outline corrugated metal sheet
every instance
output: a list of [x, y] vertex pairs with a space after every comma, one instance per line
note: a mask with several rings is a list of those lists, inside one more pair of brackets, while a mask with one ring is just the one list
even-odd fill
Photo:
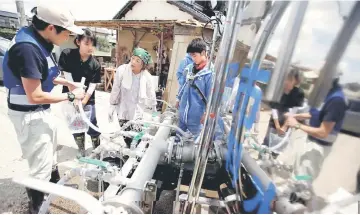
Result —
[[5, 11], [0, 11], [0, 16], [9, 17], [13, 18], [17, 18], [20, 16], [16, 13]]

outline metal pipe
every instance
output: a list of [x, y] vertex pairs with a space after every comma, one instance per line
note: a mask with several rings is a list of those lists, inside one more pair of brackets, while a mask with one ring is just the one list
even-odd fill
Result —
[[[211, 63], [214, 56], [215, 47], [216, 45], [216, 41], [218, 34], [219, 27], [220, 27], [218, 22], [217, 21], [213, 21], [215, 22], [215, 27], [213, 29], [213, 34], [211, 47], [209, 61], [210, 63], [208, 65], [208, 69], [212, 68], [211, 67]], [[217, 19], [220, 14], [220, 12], [215, 12], [215, 19]]]
[[104, 175], [102, 178], [102, 180], [112, 185], [117, 185], [115, 186], [121, 185], [125, 186], [126, 185], [130, 182], [131, 179], [130, 179], [125, 176], [123, 176], [119, 174], [118, 174], [114, 176], [108, 175]]
[[[167, 149], [167, 141], [171, 128], [169, 127], [161, 126], [154, 137], [151, 144], [146, 151], [131, 178], [135, 180], [130, 180], [126, 187], [120, 192], [119, 197], [119, 201], [134, 204], [139, 204], [142, 200], [144, 186], [146, 182], [152, 179], [154, 173], [161, 155], [165, 153]], [[170, 118], [164, 119], [164, 123], [169, 125], [174, 121]]]
[[163, 127], [167, 127], [172, 128], [179, 132], [179, 133], [185, 137], [188, 137], [188, 134], [180, 128], [177, 126], [171, 124], [159, 123], [154, 122], [150, 121], [142, 120], [133, 120], [135, 121], [130, 121], [130, 123], [137, 124], [150, 124], [156, 126]]
[[356, 2], [352, 9], [348, 18], [344, 23], [341, 29], [333, 43], [331, 48], [327, 55], [324, 65], [320, 71], [319, 76], [316, 82], [311, 94], [310, 94], [308, 102], [311, 107], [316, 107], [320, 106], [329, 91], [332, 87], [333, 79], [336, 74], [337, 66], [343, 55], [360, 21], [360, 2], [356, 0]]
[[[196, 145], [192, 144], [187, 144], [183, 146], [179, 146], [177, 147], [182, 147], [182, 150], [175, 150], [175, 153], [180, 153], [181, 155], [181, 156], [177, 154], [173, 157], [177, 157], [181, 158], [181, 161], [185, 163], [193, 162], [195, 160], [194, 151], [197, 147]], [[217, 153], [209, 153], [209, 158], [211, 159], [215, 159], [216, 157], [216, 155], [218, 152], [223, 161], [224, 160], [227, 153], [227, 148], [226, 144], [217, 145], [218, 151]], [[212, 149], [215, 150], [215, 149], [216, 148]]]
[[266, 189], [271, 182], [272, 182], [270, 178], [268, 176], [259, 166], [253, 158], [245, 151], [243, 151], [242, 160], [242, 162], [244, 166], [250, 175], [254, 177], [254, 176], [258, 177], [261, 183], [262, 183], [262, 187]]
[[[255, 46], [250, 46], [255, 48], [249, 50], [249, 58], [251, 58], [251, 67], [255, 67], [254, 62], [258, 61], [258, 63], [262, 62], [266, 54], [266, 50], [273, 34], [273, 33], [277, 26], [279, 22], [289, 3], [288, 1], [276, 1], [273, 6], [269, 14], [265, 19], [259, 30], [260, 34], [257, 34], [254, 40], [253, 44], [258, 44]], [[260, 65], [255, 65], [258, 66], [257, 71], [260, 67]]]
[[193, 213], [196, 200], [199, 196], [203, 179], [205, 172], [209, 151], [213, 142], [214, 130], [216, 124], [218, 112], [219, 111], [222, 98], [222, 93], [225, 87], [225, 83], [227, 76], [226, 69], [234, 53], [235, 46], [237, 39], [238, 30], [240, 27], [243, 14], [243, 9], [245, 6], [245, 1], [229, 1], [229, 9], [228, 7], [229, 14], [226, 21], [225, 31], [221, 43], [220, 50], [215, 62], [215, 66], [216, 76], [212, 86], [213, 90], [209, 100], [206, 113], [206, 118], [203, 130], [201, 134], [199, 151], [197, 153], [197, 158], [195, 163], [194, 172], [188, 192], [188, 197], [185, 208], [184, 213]]
[[183, 175], [184, 167], [184, 163], [181, 163], [180, 168], [180, 170], [178, 180], [176, 192], [176, 197], [175, 201], [178, 202], [179, 200], [179, 198], [181, 183]]
[[[241, 173], [241, 169], [238, 165], [242, 162], [242, 156], [247, 160], [243, 161], [251, 166], [256, 166], [260, 174], [261, 172], [263, 176], [256, 175], [261, 178], [268, 177], [256, 164], [256, 162], [249, 157], [247, 153], [239, 153], [242, 152], [238, 147], [243, 147], [235, 144], [241, 144], [245, 139], [245, 134], [243, 126], [250, 95], [250, 88], [245, 94], [238, 92], [236, 99], [240, 103], [235, 105], [233, 117], [231, 133], [229, 136], [229, 150], [236, 150], [232, 158], [233, 162], [233, 170], [234, 180], [238, 180], [236, 176], [240, 177]], [[278, 2], [280, 3], [275, 4], [273, 8], [267, 24], [266, 24], [262, 33], [258, 38], [258, 42], [254, 50], [250, 68], [252, 73], [259, 71], [260, 63], [264, 58], [266, 53], [265, 51], [272, 33], [278, 24], [286, 8], [288, 3]], [[286, 38], [290, 41], [291, 36], [295, 36], [295, 42], [299, 32], [306, 8], [308, 2], [296, 2], [295, 9], [299, 9], [292, 18], [290, 24], [294, 24], [296, 26], [292, 26], [291, 31], [287, 34], [290, 38]], [[266, 178], [269, 180], [262, 179], [263, 187], [267, 188], [271, 182], [269, 178]], [[251, 74], [250, 81], [252, 81], [251, 86], [254, 86], [256, 79], [255, 80], [256, 75]], [[292, 53], [294, 45], [289, 49]], [[286, 55], [281, 57], [285, 59]], [[287, 61], [283, 59], [283, 63]], [[269, 82], [272, 83], [277, 84], [279, 83]], [[229, 164], [228, 168], [232, 166]], [[289, 62], [292, 56], [288, 60]], [[272, 76], [276, 76], [274, 73]], [[231, 161], [227, 162], [231, 164]], [[241, 183], [240, 188], [241, 190]]]
[[89, 194], [83, 191], [77, 190], [73, 188], [63, 186], [49, 182], [29, 177], [23, 178], [13, 178], [13, 182], [45, 193], [49, 193], [74, 201], [90, 213], [95, 214], [102, 214], [104, 213], [102, 204], [99, 201]]
[[[133, 158], [129, 157], [131, 158], [128, 158], [124, 165], [122, 166], [119, 174], [124, 177], [127, 177], [137, 163], [137, 159]], [[110, 183], [110, 186], [106, 189], [104, 193], [99, 199], [106, 200], [116, 195], [120, 188], [120, 186], [111, 185]]]
[[[265, 51], [274, 30], [278, 24], [289, 2], [275, 2], [275, 3], [271, 10], [270, 14], [266, 18], [264, 27], [262, 27], [262, 32], [255, 40], [257, 43], [257, 45], [249, 51], [253, 54], [250, 67], [252, 71], [258, 71], [260, 67], [260, 63], [264, 58], [266, 53]], [[232, 121], [228, 144], [229, 147], [228, 150], [235, 150], [236, 148], [234, 144], [238, 144], [244, 141], [243, 122], [244, 124], [245, 114], [246, 108], [242, 106], [247, 107], [249, 99], [249, 91], [247, 96], [238, 92], [236, 99], [238, 102], [235, 106], [233, 112], [233, 119]], [[234, 163], [241, 162], [241, 156], [239, 161], [233, 161]], [[237, 170], [235, 169], [233, 175], [236, 175]], [[234, 159], [238, 156], [233, 156], [233, 160]], [[233, 165], [234, 169], [237, 165]], [[254, 82], [256, 80], [251, 80]], [[229, 156], [230, 151], [228, 151]], [[236, 155], [239, 153], [234, 153]]]
[[[106, 182], [107, 182], [111, 185], [117, 185], [115, 186], [122, 185], [124, 186], [128, 184], [131, 179], [129, 178], [127, 178], [130, 172], [136, 164], [138, 159], [131, 157], [127, 159], [127, 160], [121, 168], [120, 171], [112, 172], [106, 172], [102, 175], [101, 179]], [[104, 198], [105, 194], [105, 192], [103, 195]]]
[[[258, 71], [260, 68], [260, 62], [262, 62], [265, 57], [266, 53], [266, 48], [267, 48], [274, 31], [278, 24], [281, 18], [289, 3], [290, 2], [284, 1], [279, 2], [275, 2], [273, 7], [270, 13], [265, 20], [265, 22], [259, 30], [263, 32], [257, 35], [254, 42], [258, 45], [252, 47], [249, 52], [250, 52], [252, 56], [251, 63], [250, 67], [252, 71]], [[241, 96], [239, 105], [236, 105], [236, 109], [234, 111], [231, 129], [232, 131], [236, 131], [235, 138], [242, 136], [242, 130], [236, 128], [242, 128], [243, 123], [242, 120], [238, 120], [240, 116], [244, 116], [245, 113], [240, 113], [243, 102], [246, 107], [248, 105], [248, 101], [244, 101], [244, 95]], [[236, 139], [236, 142], [239, 143], [241, 139]], [[244, 112], [247, 109], [243, 108]]]
[[[24, 27], [28, 25], [26, 18], [24, 6], [24, 1], [22, 0], [18, 0], [14, 1], [16, 2], [17, 13], [19, 14], [19, 19], [20, 27]], [[16, 27], [15, 25], [14, 27]]]
[[[64, 186], [63, 185], [76, 176], [81, 176], [83, 175], [87, 177], [96, 178], [96, 177], [100, 171], [101, 170], [95, 169], [97, 170], [89, 170], [82, 168], [74, 168], [67, 171], [66, 170], [65, 176], [60, 179], [60, 180], [55, 184]], [[52, 200], [54, 199], [55, 195], [54, 195], [51, 193], [50, 192], [46, 200], [46, 201], [43, 202], [39, 210], [39, 214], [46, 214], [48, 211], [48, 209]]]
[[287, 75], [288, 68], [289, 68], [293, 53], [304, 17], [308, 5], [308, 1], [295, 1], [291, 3], [294, 4], [293, 5], [288, 22], [283, 33], [284, 35], [280, 48], [274, 71], [272, 73], [270, 81], [267, 86], [267, 88], [264, 99], [268, 101], [279, 101], [283, 93], [283, 83]]

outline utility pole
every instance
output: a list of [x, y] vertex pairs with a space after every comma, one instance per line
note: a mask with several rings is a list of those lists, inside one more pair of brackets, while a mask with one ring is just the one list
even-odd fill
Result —
[[16, 3], [17, 11], [19, 15], [19, 19], [20, 27], [23, 27], [28, 25], [26, 18], [24, 6], [24, 4], [23, 0], [16, 0]]

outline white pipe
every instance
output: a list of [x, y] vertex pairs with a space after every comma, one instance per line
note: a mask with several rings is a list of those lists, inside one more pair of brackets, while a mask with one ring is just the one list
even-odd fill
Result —
[[[110, 135], [114, 133], [115, 132], [102, 131], [97, 127], [91, 123], [89, 119], [87, 117], [83, 109], [83, 107], [82, 105], [78, 105], [80, 113], [82, 118], [89, 126], [90, 127], [94, 130], [102, 134], [108, 134]], [[82, 85], [86, 84], [85, 83], [86, 78], [84, 77], [82, 77], [81, 82]], [[103, 135], [102, 135], [104, 138], [110, 142], [110, 139], [107, 137]], [[89, 93], [90, 91], [90, 87], [88, 91]], [[176, 127], [176, 128], [181, 130], [182, 131], [181, 129]], [[81, 103], [79, 99], [79, 104]], [[149, 123], [151, 122], [147, 122], [145, 123]], [[94, 87], [93, 85], [92, 87]]]
[[[129, 173], [131, 172], [134, 166], [138, 163], [137, 160], [137, 159], [129, 157], [120, 170], [119, 175], [124, 177], [128, 177]], [[99, 198], [103, 201], [108, 200], [108, 199], [113, 197], [116, 196], [116, 195], [120, 188], [119, 186], [110, 185], [105, 191], [101, 197]]]
[[[118, 136], [133, 137], [135, 137], [140, 132], [130, 131], [125, 131], [119, 130], [121, 131], [118, 131], [114, 133], [112, 133], [113, 136], [109, 138], [114, 138]], [[141, 139], [144, 140], [152, 140], [154, 137], [151, 135], [146, 133], [146, 134], [143, 135]]]
[[[83, 109], [83, 106], [82, 105], [78, 105], [79, 110], [82, 118], [92, 129], [102, 134], [110, 134], [112, 133], [100, 131], [99, 128], [92, 124], [88, 118], [87, 117]], [[86, 78], [84, 77], [82, 77], [81, 82], [82, 85], [86, 84], [85, 83]], [[103, 137], [109, 141], [110, 141], [110, 139], [102, 135]], [[81, 100], [78, 100], [78, 104], [81, 104]]]
[[105, 142], [101, 144], [98, 147], [91, 152], [94, 154], [99, 154], [104, 151], [117, 151], [121, 150], [122, 146], [117, 144], [115, 144], [112, 142]]
[[131, 123], [136, 124], [150, 124], [160, 127], [160, 126], [173, 128], [174, 129], [178, 131], [182, 135], [186, 137], [188, 136], [186, 132], [185, 132], [180, 128], [174, 125], [167, 124], [163, 123], [158, 123], [150, 121], [138, 120], [134, 120], [136, 121], [131, 121]]
[[[284, 145], [286, 144], [289, 139], [290, 134], [291, 134], [293, 129], [291, 128], [289, 128], [284, 137], [285, 138], [282, 138], [281, 142], [276, 145], [272, 147], [269, 146], [269, 150], [272, 151], [274, 151], [278, 149]], [[293, 114], [297, 112], [297, 108], [295, 106], [294, 108], [290, 108], [289, 111], [290, 114]]]
[[125, 176], [120, 175], [122, 174], [117, 174], [114, 176], [108, 175], [104, 175], [102, 178], [102, 180], [112, 185], [121, 185], [125, 186], [129, 183], [131, 179], [130, 179]]
[[[82, 119], [94, 130], [102, 134], [106, 134], [110, 135], [115, 134], [113, 133], [115, 132], [102, 131], [97, 127], [91, 123], [89, 119], [87, 118], [82, 105], [78, 105], [79, 109]], [[137, 135], [137, 132], [129, 131], [117, 131], [116, 133], [122, 136], [127, 136], [132, 137]], [[147, 135], [145, 134], [143, 138], [146, 139], [151, 139], [152, 137], [151, 135]], [[107, 141], [111, 142], [111, 139], [103, 135], [102, 135]]]
[[[63, 185], [71, 179], [76, 176], [83, 175], [96, 177], [96, 176], [99, 171], [100, 170], [91, 170], [91, 171], [81, 168], [75, 168], [68, 170], [65, 174], [65, 176], [60, 179], [56, 184], [59, 185]], [[55, 196], [51, 193], [50, 192], [45, 202], [44, 201], [39, 211], [39, 214], [46, 214], [47, 212], [51, 202]], [[94, 176], [93, 174], [94, 172]]]
[[[84, 121], [94, 130], [102, 134], [113, 134], [113, 132], [106, 131], [102, 131], [97, 127], [91, 123], [89, 119], [87, 117], [83, 109], [83, 106], [82, 105], [78, 105], [81, 116]], [[109, 141], [111, 140], [107, 137], [103, 135], [102, 135], [103, 137]]]
[[[46, 201], [43, 202], [40, 209], [39, 210], [38, 214], [46, 214], [48, 211], [48, 207], [49, 209], [50, 204], [54, 198], [56, 196], [50, 193], [47, 198]], [[71, 178], [70, 177], [66, 177], [66, 176], [62, 178], [55, 184], [59, 185], [63, 185]]]
[[58, 196], [74, 201], [90, 213], [93, 214], [103, 214], [104, 212], [102, 204], [96, 199], [89, 194], [85, 192], [81, 191], [68, 187], [63, 186], [42, 180], [29, 177], [22, 178], [18, 177], [13, 179], [13, 182], [45, 193], [51, 193]]
[[[153, 176], [161, 155], [165, 153], [167, 149], [167, 144], [166, 139], [167, 141], [170, 131], [170, 127], [161, 127], [157, 132], [149, 147], [147, 149], [145, 153], [132, 176], [132, 180], [127, 184], [126, 188], [121, 191], [118, 195], [120, 196], [119, 200], [123, 203], [139, 203], [142, 201], [142, 197], [144, 186]], [[170, 118], [164, 120], [164, 124], [170, 124], [174, 121]]]
[[[94, 130], [102, 134], [106, 134], [110, 135], [114, 134], [114, 132], [105, 131], [101, 131], [99, 128], [92, 124], [88, 118], [87, 117], [83, 109], [83, 106], [81, 105], [79, 105], [79, 110], [82, 118], [89, 126], [90, 127]], [[137, 135], [137, 132], [127, 131], [117, 131], [116, 133], [122, 136], [128, 136], [132, 137]], [[146, 138], [150, 139], [153, 137], [150, 135], [145, 134], [144, 136], [145, 140]], [[106, 137], [107, 136], [102, 135], [107, 141], [111, 142], [110, 138]], [[152, 122], [145, 122], [141, 123], [137, 123], [139, 124], [150, 123], [154, 123]], [[136, 124], [135, 122], [134, 124]], [[161, 123], [160, 125], [162, 125]], [[180, 129], [179, 127], [178, 129]]]
[[292, 128], [289, 128], [284, 137], [285, 138], [282, 138], [281, 142], [278, 144], [272, 147], [269, 147], [270, 152], [271, 151], [274, 151], [283, 146], [287, 142], [292, 131]]

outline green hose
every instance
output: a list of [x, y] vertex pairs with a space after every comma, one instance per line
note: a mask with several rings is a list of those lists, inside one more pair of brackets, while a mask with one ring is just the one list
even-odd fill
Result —
[[265, 153], [266, 150], [261, 148], [256, 145], [256, 144], [253, 143], [251, 144], [253, 148], [261, 154]]
[[136, 141], [140, 140], [144, 135], [145, 133], [142, 131], [140, 132], [135, 136], [133, 140]]
[[313, 178], [309, 175], [296, 175], [295, 178], [297, 181], [308, 181], [312, 179]]
[[82, 158], [79, 158], [79, 162], [84, 163], [90, 164], [101, 167], [101, 168], [106, 169], [111, 165], [107, 162], [94, 159], [84, 157], [80, 157]]

